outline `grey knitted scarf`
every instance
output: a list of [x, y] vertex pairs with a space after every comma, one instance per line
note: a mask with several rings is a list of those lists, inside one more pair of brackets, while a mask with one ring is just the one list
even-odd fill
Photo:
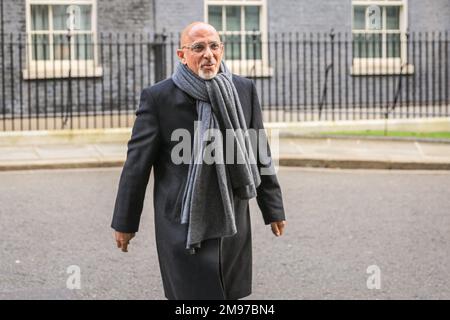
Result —
[[[232, 81], [232, 74], [222, 61], [219, 73], [210, 80], [204, 80], [189, 69], [186, 65], [179, 63], [172, 77], [175, 85], [195, 99], [199, 124], [195, 131], [194, 143], [181, 209], [181, 224], [188, 224], [186, 247], [192, 255], [200, 248], [202, 240], [231, 236], [237, 232], [235, 221], [234, 204], [234, 196], [243, 199], [249, 199], [256, 196], [256, 189], [261, 181], [251, 144], [249, 136], [244, 134], [247, 129], [241, 105], [237, 91]], [[225, 161], [228, 150], [233, 156], [233, 162]], [[208, 154], [213, 155], [215, 162], [205, 161]], [[209, 148], [213, 140], [215, 144], [214, 153]], [[225, 146], [224, 142], [232, 140], [233, 144]], [[222, 133], [220, 139], [213, 131]]]

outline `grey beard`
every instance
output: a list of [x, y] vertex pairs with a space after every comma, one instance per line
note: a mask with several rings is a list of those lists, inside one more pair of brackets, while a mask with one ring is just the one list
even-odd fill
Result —
[[209, 80], [213, 78], [217, 75], [217, 72], [209, 72], [207, 73], [203, 72], [200, 68], [199, 73], [199, 77], [205, 80]]

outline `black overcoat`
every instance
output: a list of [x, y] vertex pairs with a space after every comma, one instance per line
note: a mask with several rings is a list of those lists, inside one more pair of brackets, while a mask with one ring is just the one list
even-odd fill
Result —
[[[111, 227], [117, 231], [130, 233], [138, 231], [146, 190], [152, 166], [154, 171], [154, 214], [156, 243], [161, 274], [166, 298], [171, 299], [237, 299], [250, 295], [252, 287], [252, 254], [250, 217], [248, 200], [234, 199], [235, 203], [236, 224], [238, 231], [233, 237], [205, 240], [197, 253], [192, 255], [185, 249], [187, 225], [181, 225], [179, 221], [182, 197], [189, 167], [189, 164], [174, 164], [171, 160], [171, 150], [180, 141], [171, 141], [171, 135], [174, 130], [181, 128], [187, 129], [194, 137], [194, 121], [198, 120], [195, 100], [177, 87], [170, 78], [143, 90], [128, 146], [127, 157], [120, 178]], [[257, 202], [262, 214], [265, 224], [285, 219], [281, 190], [275, 175], [261, 175], [262, 181], [257, 190]], [[237, 89], [248, 128], [263, 129], [261, 109], [254, 84], [251, 80], [233, 74], [233, 82]], [[264, 166], [261, 161], [258, 156], [258, 167]], [[210, 186], [218, 190], [218, 186]]]

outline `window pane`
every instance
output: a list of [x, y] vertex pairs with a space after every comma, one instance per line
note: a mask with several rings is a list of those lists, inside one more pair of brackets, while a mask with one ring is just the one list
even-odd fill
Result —
[[387, 29], [390, 30], [399, 30], [400, 26], [400, 15], [400, 7], [390, 6], [386, 8], [386, 21]]
[[225, 59], [230, 60], [240, 60], [241, 58], [241, 36], [239, 35], [233, 35], [229, 36], [225, 36], [224, 38], [225, 52]]
[[49, 28], [49, 16], [48, 12], [49, 8], [47, 5], [32, 5], [31, 8], [31, 29], [34, 30], [48, 30]]
[[77, 35], [75, 38], [75, 49], [76, 55], [75, 59], [80, 60], [92, 60], [93, 58], [93, 50], [92, 35], [89, 35], [86, 34], [82, 35]]
[[363, 6], [353, 6], [354, 10], [353, 27], [354, 30], [361, 30], [365, 29], [365, 12], [367, 7]]
[[387, 57], [400, 57], [400, 35], [398, 34], [388, 34], [387, 37]]
[[32, 35], [31, 43], [32, 55], [32, 59], [35, 60], [49, 60], [50, 52], [49, 53], [50, 48], [49, 47], [49, 36], [47, 35]]
[[68, 17], [66, 11], [66, 10], [68, 6], [62, 5], [56, 5], [52, 7], [53, 15], [53, 26], [54, 30], [66, 30], [68, 29], [67, 25], [67, 21]]
[[245, 30], [248, 31], [259, 31], [260, 29], [260, 20], [259, 22], [260, 14], [260, 7], [256, 6], [246, 6], [245, 9]]
[[54, 59], [57, 60], [68, 60], [71, 58], [73, 59], [74, 57], [70, 57], [69, 54], [69, 44], [68, 39], [66, 35], [54, 35], [53, 40], [54, 38], [54, 49], [53, 47], [54, 53]]
[[209, 6], [208, 9], [208, 19], [209, 23], [215, 27], [217, 31], [222, 31], [222, 6]]
[[251, 60], [257, 59], [261, 59], [261, 37], [260, 35], [256, 36], [252, 35], [247, 35], [246, 38], [246, 52], [247, 56], [246, 59]]
[[55, 5], [52, 7], [53, 15], [53, 26], [54, 30], [67, 30], [69, 26], [69, 16], [71, 10], [74, 17], [75, 30], [91, 30], [91, 5], [72, 5], [70, 9], [68, 5]]
[[81, 14], [80, 25], [79, 23], [80, 30], [89, 31], [93, 30], [92, 29], [92, 23], [91, 19], [92, 15], [92, 11], [91, 13], [92, 7], [89, 5], [82, 5], [80, 6], [81, 10]]
[[378, 58], [382, 57], [382, 38], [381, 34], [354, 34], [353, 37], [353, 58]]
[[240, 31], [241, 29], [241, 7], [237, 6], [227, 6], [226, 9], [226, 31]]

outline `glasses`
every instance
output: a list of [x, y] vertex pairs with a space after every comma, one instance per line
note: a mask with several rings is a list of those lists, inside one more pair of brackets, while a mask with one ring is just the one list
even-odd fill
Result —
[[213, 52], [217, 52], [221, 50], [223, 46], [223, 43], [221, 42], [211, 42], [208, 44], [202, 42], [198, 43], [194, 43], [188, 46], [184, 46], [180, 49], [187, 48], [191, 50], [196, 53], [201, 53], [205, 51], [207, 46], [209, 46], [210, 50]]

